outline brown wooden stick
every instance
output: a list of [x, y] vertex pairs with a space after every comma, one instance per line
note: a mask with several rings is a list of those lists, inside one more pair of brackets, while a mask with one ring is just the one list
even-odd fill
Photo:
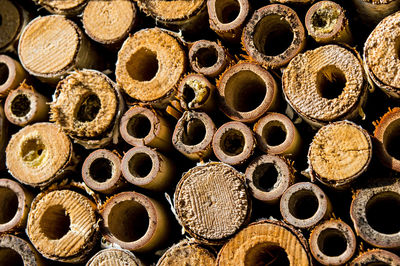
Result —
[[46, 265], [43, 259], [31, 244], [25, 240], [13, 235], [5, 234], [0, 237], [0, 265], [16, 265], [37, 266]]
[[121, 249], [112, 248], [108, 249], [105, 249], [98, 252], [85, 264], [88, 266], [93, 266], [114, 265], [124, 265], [140, 266], [144, 266], [144, 265], [134, 254], [127, 250]]
[[28, 76], [27, 72], [23, 68], [21, 64], [17, 61], [6, 55], [0, 55], [0, 97], [6, 97], [10, 91], [18, 87]]

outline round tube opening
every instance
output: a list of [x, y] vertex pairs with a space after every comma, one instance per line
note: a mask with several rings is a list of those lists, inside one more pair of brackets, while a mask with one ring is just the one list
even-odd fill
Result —
[[144, 153], [135, 153], [130, 159], [128, 163], [129, 171], [134, 177], [143, 178], [149, 175], [153, 167], [153, 162], [151, 158], [148, 154]]
[[317, 74], [317, 79], [316, 83], [317, 87], [317, 91], [320, 96], [327, 99], [335, 99], [341, 95], [346, 85], [346, 79], [345, 75], [342, 70], [341, 70], [335, 66], [326, 66], [320, 70]]
[[135, 138], [144, 138], [150, 133], [151, 127], [151, 123], [148, 117], [144, 115], [140, 114], [131, 117], [127, 125], [127, 133]]
[[287, 253], [282, 247], [268, 243], [259, 243], [247, 251], [244, 261], [246, 266], [255, 265], [260, 265], [289, 266], [290, 264]]
[[14, 250], [10, 248], [4, 247], [0, 247], [0, 265], [25, 265], [23, 260], [20, 254]]
[[11, 111], [14, 115], [18, 117], [22, 117], [26, 116], [29, 112], [31, 103], [28, 97], [24, 94], [18, 94], [17, 96], [12, 99], [11, 106]]
[[32, 163], [36, 161], [40, 164], [41, 160], [44, 156], [44, 153], [46, 148], [40, 138], [35, 138], [37, 139], [30, 139], [26, 141], [22, 144], [21, 151], [22, 160], [28, 163]]
[[321, 231], [318, 237], [317, 242], [318, 247], [323, 254], [330, 257], [335, 257], [339, 256], [345, 252], [347, 248], [347, 242], [346, 238], [340, 230], [333, 228], [328, 228], [322, 231]]
[[393, 192], [384, 192], [376, 195], [369, 199], [366, 206], [366, 218], [370, 226], [375, 230], [381, 233], [386, 234], [394, 234], [400, 232], [400, 216], [397, 212], [400, 208], [400, 194]]
[[185, 145], [192, 146], [196, 145], [202, 142], [204, 139], [206, 135], [206, 128], [204, 124], [200, 119], [194, 118], [189, 121], [185, 121], [183, 126], [184, 130], [182, 136], [182, 141]]
[[4, 63], [0, 62], [0, 85], [2, 85], [6, 83], [9, 77], [9, 70], [8, 66]]
[[312, 191], [308, 190], [301, 190], [292, 194], [289, 200], [289, 211], [295, 218], [303, 220], [311, 218], [317, 211], [319, 206], [319, 204], [318, 200], [316, 196]]
[[193, 60], [197, 63], [200, 68], [207, 68], [212, 66], [216, 64], [218, 60], [218, 53], [214, 46], [207, 46], [209, 47], [204, 47], [197, 50], [193, 57]]
[[4, 224], [7, 223], [13, 219], [16, 214], [18, 210], [18, 204], [19, 202], [17, 194], [12, 190], [6, 187], [0, 187], [0, 224]]
[[227, 24], [232, 22], [239, 16], [241, 8], [239, 2], [236, 0], [215, 0], [215, 5], [216, 15], [219, 21], [223, 24]]
[[142, 48], [132, 54], [129, 60], [126, 65], [127, 72], [132, 79], [142, 82], [152, 80], [156, 75], [159, 69], [159, 64], [156, 53], [146, 48]]
[[113, 166], [114, 168], [113, 162], [106, 158], [96, 158], [91, 164], [89, 168], [89, 172], [92, 179], [98, 182], [102, 183], [112, 178], [113, 172]]
[[271, 121], [266, 124], [263, 128], [262, 133], [262, 138], [264, 139], [268, 146], [277, 146], [281, 144], [285, 141], [287, 136], [287, 132], [285, 127], [283, 123], [279, 121]]
[[386, 129], [384, 133], [383, 139], [383, 143], [385, 148], [389, 155], [393, 157], [398, 160], [400, 160], [400, 151], [398, 148], [400, 144], [400, 119], [392, 122]]
[[245, 139], [243, 134], [241, 131], [234, 129], [229, 129], [228, 131], [224, 132], [222, 136], [221, 135], [220, 146], [221, 150], [226, 154], [230, 156], [235, 156], [240, 154], [243, 152], [245, 144]]
[[262, 191], [267, 192], [268, 192], [276, 188], [279, 184], [278, 180], [279, 174], [278, 169], [277, 169], [275, 164], [271, 163], [265, 163], [258, 165], [255, 169], [253, 173], [253, 182], [256, 188], [257, 188]]
[[59, 205], [55, 205], [49, 207], [44, 213], [41, 218], [40, 222], [40, 226], [41, 230], [46, 236], [48, 238], [53, 240], [60, 239], [67, 234], [70, 229], [70, 219], [69, 215], [66, 211], [63, 206]]
[[94, 120], [98, 114], [100, 110], [101, 106], [101, 102], [99, 98], [96, 94], [90, 94], [85, 97], [82, 100], [79, 106], [78, 112], [76, 117], [78, 121], [83, 122], [89, 122]]

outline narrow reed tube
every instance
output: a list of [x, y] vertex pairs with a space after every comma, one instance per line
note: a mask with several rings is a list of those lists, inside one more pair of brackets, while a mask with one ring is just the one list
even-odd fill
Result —
[[384, 115], [376, 126], [374, 133], [374, 137], [376, 149], [376, 153], [378, 157], [382, 164], [391, 169], [395, 171], [400, 172], [400, 154], [397, 148], [400, 140], [400, 108], [395, 108], [390, 110]]
[[400, 79], [399, 64], [400, 60], [399, 53], [399, 46], [400, 30], [398, 26], [400, 19], [400, 13], [398, 12], [383, 19], [370, 34], [364, 45], [364, 51], [363, 56], [365, 69], [372, 81], [389, 96], [398, 99], [400, 98]]
[[190, 48], [188, 56], [190, 65], [194, 71], [209, 77], [216, 77], [223, 72], [231, 60], [229, 54], [221, 44], [214, 42], [206, 40], [200, 40], [193, 43]]
[[372, 144], [371, 139], [367, 131], [354, 123], [346, 121], [341, 121], [329, 124], [321, 128], [314, 137], [309, 149], [308, 156], [309, 167], [312, 178], [316, 178], [323, 184], [339, 189], [346, 188], [367, 170], [372, 157]]
[[370, 187], [359, 190], [355, 195], [351, 204], [350, 213], [357, 235], [370, 244], [377, 247], [384, 248], [400, 248], [400, 224], [396, 222], [398, 218], [397, 210], [400, 208], [400, 184], [393, 180], [381, 180], [381, 183], [375, 184]]
[[284, 5], [276, 4], [271, 4], [263, 7], [255, 11], [252, 17], [244, 29], [242, 37], [243, 48], [250, 57], [257, 62], [268, 68], [279, 68], [288, 64], [290, 60], [303, 50], [305, 43], [305, 30], [296, 12], [292, 9]]
[[57, 14], [69, 16], [75, 16], [79, 14], [83, 9], [89, 0], [68, 0], [64, 1], [52, 0], [33, 0], [37, 5], [41, 5], [43, 7], [49, 12], [55, 14]]
[[263, 202], [270, 204], [274, 204], [278, 202], [283, 194], [294, 182], [294, 168], [284, 159], [278, 156], [272, 155], [263, 155], [253, 160], [246, 169], [245, 176], [251, 193], [253, 197]]
[[139, 266], [144, 266], [144, 265], [134, 254], [127, 250], [121, 249], [111, 248], [109, 249], [105, 249], [98, 252], [86, 263], [86, 266], [92, 266], [115, 265], [120, 266], [124, 265]]
[[74, 72], [59, 82], [51, 104], [51, 120], [61, 127], [64, 132], [68, 135], [76, 142], [88, 149], [100, 148], [112, 143], [116, 144], [119, 137], [118, 124], [124, 108], [124, 101], [116, 84], [103, 73], [93, 70], [83, 70]]
[[0, 265], [16, 265], [37, 266], [46, 265], [42, 258], [39, 254], [31, 244], [25, 240], [16, 236], [7, 234], [0, 235]]
[[170, 230], [168, 214], [162, 205], [154, 200], [142, 194], [134, 192], [123, 192], [115, 195], [107, 201], [101, 213], [103, 220], [103, 235], [107, 241], [117, 244], [122, 248], [138, 252], [144, 252], [153, 250], [162, 244], [167, 238]]
[[216, 32], [219, 36], [229, 42], [239, 42], [244, 27], [248, 16], [250, 12], [250, 5], [248, 0], [207, 0], [207, 5], [209, 17], [209, 22], [210, 28]]
[[215, 265], [216, 256], [211, 252], [207, 249], [196, 243], [193, 243], [186, 240], [182, 240], [182, 241], [168, 249], [159, 260], [157, 263], [157, 266], [182, 265]]
[[[149, 103], [157, 107], [164, 107], [175, 93], [175, 88], [185, 71], [186, 55], [176, 39], [158, 28], [144, 29], [127, 38], [118, 54], [118, 59], [115, 72], [117, 82], [129, 96], [140, 101]], [[167, 1], [172, 3], [176, 1]]]
[[251, 224], [242, 230], [232, 238], [223, 246], [218, 255], [216, 265], [220, 266], [227, 265], [301, 265], [313, 265], [312, 259], [310, 255], [306, 241], [300, 232], [284, 223], [274, 220], [262, 220]]
[[349, 264], [352, 266], [375, 265], [400, 265], [400, 257], [393, 253], [385, 250], [378, 249], [374, 249], [362, 253], [355, 259]]
[[344, 10], [340, 5], [334, 2], [330, 1], [321, 1], [314, 4], [307, 12], [305, 20], [305, 25], [307, 29], [309, 35], [316, 41], [323, 44], [328, 43], [352, 43], [352, 35], [349, 27], [349, 23]]
[[14, 90], [7, 96], [4, 107], [6, 118], [12, 123], [19, 126], [24, 126], [36, 122], [47, 121], [49, 116], [49, 106], [47, 103], [49, 100], [44, 96], [36, 91], [33, 87], [23, 83], [15, 90]]
[[32, 243], [39, 252], [45, 257], [49, 259], [61, 262], [78, 263], [85, 261], [96, 244], [98, 239], [98, 229], [96, 213], [96, 205], [86, 197], [76, 192], [69, 190], [54, 190], [56, 191], [44, 192], [38, 195], [34, 200], [32, 204], [28, 219], [27, 234]]
[[340, 220], [329, 220], [317, 226], [312, 230], [309, 241], [311, 253], [318, 262], [324, 265], [345, 265], [353, 256], [357, 247], [357, 243], [355, 235], [350, 226]]
[[400, 0], [380, 0], [378, 1], [374, 0], [352, 0], [354, 6], [356, 11], [361, 19], [365, 23], [372, 25], [375, 25], [383, 19], [393, 13], [399, 10], [400, 4]]
[[54, 85], [71, 70], [78, 69], [98, 67], [101, 65], [98, 56], [83, 33], [74, 22], [60, 15], [51, 15], [49, 16], [38, 17], [33, 20], [25, 27], [20, 39], [18, 49], [18, 53], [21, 63], [28, 72], [43, 81]]
[[265, 112], [273, 110], [277, 108], [279, 101], [277, 83], [269, 72], [259, 65], [254, 63], [238, 63], [224, 72], [217, 83], [218, 92], [220, 97], [220, 109], [231, 119], [243, 122], [252, 122], [262, 116]]
[[55, 125], [51, 123], [36, 123], [25, 127], [11, 137], [6, 150], [6, 164], [9, 171], [16, 179], [22, 183], [35, 187], [41, 187], [46, 186], [57, 179], [62, 177], [63, 172], [74, 169], [77, 163], [72, 150], [72, 144], [68, 137]]
[[367, 81], [364, 76], [364, 72], [362, 64], [356, 55], [351, 51], [336, 45], [326, 45], [313, 50], [308, 51], [295, 57], [286, 68], [282, 77], [282, 87], [287, 100], [291, 107], [308, 123], [315, 127], [320, 127], [326, 123], [338, 120], [351, 120], [360, 116], [367, 97]]
[[177, 97], [181, 106], [185, 110], [191, 110], [196, 111], [211, 112], [215, 110], [217, 106], [216, 91], [215, 86], [210, 82], [203, 75], [199, 74], [187, 74], [181, 81], [178, 86]]
[[310, 228], [314, 226], [324, 219], [329, 217], [331, 212], [331, 204], [325, 193], [315, 184], [308, 182], [301, 182], [293, 185], [286, 190], [282, 196], [280, 202], [280, 211], [282, 216], [285, 221], [294, 226], [303, 229]]
[[272, 155], [281, 155], [291, 157], [295, 157], [299, 153], [302, 146], [302, 141], [300, 135], [298, 131], [290, 119], [284, 115], [279, 113], [270, 112], [263, 117], [257, 121], [253, 128], [254, 133], [255, 132], [257, 140], [257, 145], [262, 151]]
[[139, 146], [133, 148], [126, 152], [121, 162], [122, 174], [128, 182], [137, 186], [152, 190], [163, 191], [170, 187], [175, 177], [175, 166], [174, 162], [155, 150], [144, 146]]
[[124, 180], [122, 176], [121, 169], [121, 160], [119, 156], [113, 152], [105, 149], [98, 149], [88, 155], [88, 157], [85, 160], [82, 167], [82, 176], [83, 180], [87, 186], [94, 190], [102, 193], [109, 194], [113, 193], [124, 185]]
[[253, 153], [256, 145], [256, 141], [250, 128], [243, 123], [235, 121], [223, 124], [215, 133], [212, 141], [212, 145], [214, 153], [218, 159], [222, 162], [232, 165], [238, 165], [242, 164], [248, 160]]
[[[250, 196], [247, 191], [243, 175], [232, 167], [219, 162], [217, 163], [209, 163], [197, 166], [189, 170], [182, 178], [178, 184], [174, 196], [174, 204], [177, 215], [181, 224], [190, 235], [202, 243], [211, 244], [219, 244], [234, 234], [247, 223], [250, 217], [251, 209], [251, 205]], [[202, 220], [197, 218], [202, 216]]]
[[168, 151], [171, 147], [171, 139], [172, 131], [168, 122], [158, 113], [152, 109], [136, 105], [133, 106], [122, 116], [119, 128], [122, 137], [128, 144], [135, 146], [142, 146], [144, 145], [159, 149], [163, 151]]
[[82, 18], [83, 26], [88, 36], [95, 41], [105, 45], [111, 48], [118, 48], [126, 38], [138, 20], [136, 8], [133, 2], [128, 0], [112, 0], [110, 1], [89, 1], [84, 10]]
[[212, 155], [212, 143], [213, 137], [216, 131], [215, 125], [211, 118], [205, 113], [199, 112], [185, 112], [181, 118], [178, 121], [175, 127], [172, 138], [172, 142], [175, 148], [184, 155], [190, 159], [195, 160], [204, 160], [208, 158]]
[[9, 232], [13, 232], [23, 230], [25, 229], [27, 220], [28, 214], [33, 197], [33, 195], [24, 188], [18, 183], [14, 181], [7, 179], [0, 179], [0, 233]]
[[6, 97], [10, 91], [18, 87], [28, 76], [28, 75], [22, 66], [19, 62], [6, 55], [0, 55], [0, 97]]

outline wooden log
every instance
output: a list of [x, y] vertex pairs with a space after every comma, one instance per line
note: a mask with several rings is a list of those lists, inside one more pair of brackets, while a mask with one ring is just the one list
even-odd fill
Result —
[[135, 192], [124, 192], [116, 194], [106, 202], [101, 212], [103, 219], [103, 235], [107, 241], [117, 244], [122, 248], [138, 252], [147, 252], [153, 250], [158, 247], [167, 240], [170, 229], [169, 215], [161, 204], [154, 200], [142, 194]]
[[354, 123], [346, 121], [339, 121], [325, 126], [320, 129], [314, 137], [309, 149], [308, 156], [309, 168], [311, 177], [316, 179], [324, 184], [337, 189], [342, 189], [346, 188], [367, 170], [372, 157], [372, 142], [369, 133]]
[[243, 123], [236, 121], [232, 121], [222, 125], [215, 133], [212, 141], [212, 145], [214, 153], [218, 159], [222, 162], [232, 165], [240, 165], [245, 163], [250, 158], [254, 151], [256, 144], [256, 140], [250, 128]]
[[31, 244], [25, 240], [19, 237], [12, 235], [8, 234], [4, 234], [0, 236], [0, 265], [14, 265], [37, 266], [46, 265], [43, 259]]
[[316, 225], [322, 220], [330, 217], [331, 213], [331, 204], [325, 193], [315, 184], [308, 182], [301, 182], [293, 185], [286, 190], [282, 196], [280, 202], [280, 211], [282, 216], [285, 221], [294, 226], [303, 229], [310, 228]]
[[364, 75], [362, 64], [357, 55], [353, 53], [349, 50], [336, 45], [326, 45], [313, 50], [308, 51], [295, 57], [286, 68], [282, 77], [282, 87], [287, 100], [291, 107], [307, 122], [315, 127], [320, 127], [329, 122], [346, 119], [351, 120], [361, 116], [363, 107], [366, 101], [367, 95], [367, 81]]
[[268, 71], [256, 63], [241, 62], [226, 70], [217, 82], [217, 86], [220, 99], [220, 108], [227, 116], [233, 120], [244, 122], [252, 122], [256, 120], [266, 112], [275, 110], [279, 103], [278, 89], [276, 81]]
[[243, 48], [248, 55], [254, 60], [267, 68], [279, 68], [288, 64], [290, 60], [303, 50], [305, 45], [305, 30], [296, 12], [292, 9], [284, 5], [276, 4], [271, 4], [263, 7], [255, 11], [252, 17], [243, 30], [242, 40]]
[[64, 189], [44, 192], [38, 195], [34, 200], [32, 204], [28, 219], [27, 230], [27, 234], [32, 243], [39, 252], [45, 257], [52, 260], [71, 263], [79, 263], [85, 261], [96, 244], [98, 239], [99, 228], [97, 224], [98, 220], [96, 213], [96, 205], [86, 197], [74, 191]]
[[393, 13], [399, 10], [400, 4], [400, 0], [352, 0], [354, 6], [356, 11], [359, 14], [359, 18], [365, 23], [371, 25], [375, 25], [383, 19]]
[[73, 72], [59, 83], [50, 106], [51, 108], [51, 120], [61, 127], [64, 132], [68, 135], [76, 142], [88, 149], [100, 148], [112, 143], [117, 144], [119, 134], [118, 125], [124, 109], [124, 101], [115, 83], [104, 74], [100, 72], [92, 70], [82, 70]]
[[205, 160], [212, 155], [212, 143], [213, 137], [216, 131], [215, 125], [211, 118], [205, 113], [201, 112], [190, 112], [186, 111], [176, 124], [173, 134], [172, 138], [172, 142], [175, 148], [180, 152], [187, 157], [192, 160]]
[[251, 200], [246, 188], [244, 176], [239, 172], [233, 168], [225, 164], [218, 162], [196, 166], [185, 173], [177, 186], [174, 196], [174, 205], [180, 223], [188, 234], [197, 239], [199, 242], [213, 245], [222, 243], [234, 234], [247, 223], [250, 217], [251, 209]]
[[349, 264], [352, 266], [357, 266], [378, 264], [385, 265], [400, 265], [400, 257], [393, 253], [385, 250], [378, 249], [374, 249], [362, 253], [355, 259]]
[[72, 144], [68, 137], [55, 125], [51, 123], [36, 123], [25, 127], [11, 137], [6, 150], [6, 164], [10, 173], [21, 183], [35, 187], [43, 187], [62, 177], [67, 171], [75, 169], [77, 162], [72, 149]]
[[6, 97], [10, 91], [16, 89], [28, 76], [27, 72], [23, 68], [21, 64], [17, 61], [6, 55], [0, 55], [0, 97]]
[[126, 265], [139, 266], [144, 266], [144, 264], [131, 252], [127, 250], [114, 248], [109, 248], [111, 249], [105, 249], [98, 252], [86, 263], [86, 266], [102, 266], [109, 265], [122, 266]]
[[33, 0], [37, 5], [41, 5], [43, 7], [49, 12], [55, 14], [70, 16], [75, 16], [79, 14], [83, 9], [89, 0], [65, 0], [61, 1], [55, 0]]

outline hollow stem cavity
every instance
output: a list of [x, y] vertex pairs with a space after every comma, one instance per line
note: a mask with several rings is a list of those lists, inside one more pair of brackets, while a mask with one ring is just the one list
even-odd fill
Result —
[[20, 266], [25, 265], [23, 260], [20, 254], [14, 250], [10, 248], [4, 247], [0, 247], [0, 265], [16, 265]]
[[83, 99], [80, 105], [79, 106], [76, 119], [81, 122], [89, 122], [94, 120], [98, 114], [101, 107], [101, 102], [99, 98], [96, 94], [90, 94], [83, 98]]
[[148, 154], [144, 153], [135, 153], [130, 159], [128, 164], [129, 170], [129, 171], [134, 177], [139, 178], [143, 178], [149, 175], [153, 167], [153, 162], [151, 158]]
[[245, 144], [245, 138], [242, 132], [238, 130], [234, 129], [230, 129], [223, 133], [221, 137], [220, 143], [220, 147], [224, 153], [230, 156], [235, 156], [240, 154], [243, 152]]
[[9, 70], [8, 66], [4, 63], [1, 63], [0, 61], [0, 85], [2, 85], [8, 80], [9, 74]]
[[13, 218], [16, 214], [18, 210], [18, 203], [19, 203], [17, 194], [12, 190], [6, 187], [0, 187], [0, 224], [4, 224], [7, 223], [13, 219]]
[[317, 211], [319, 206], [319, 204], [318, 200], [316, 196], [312, 191], [308, 190], [301, 190], [292, 194], [289, 200], [289, 210], [290, 214], [294, 216], [295, 218], [303, 220], [311, 218]]
[[346, 85], [346, 78], [344, 73], [338, 68], [334, 66], [326, 66], [320, 70], [317, 74], [317, 91], [320, 96], [327, 99], [335, 99], [341, 95]]
[[400, 195], [394, 192], [384, 192], [376, 195], [371, 198], [368, 202], [366, 206], [366, 217], [369, 224], [373, 229], [381, 233], [386, 234], [394, 234], [400, 232], [400, 216], [397, 211], [400, 209]]
[[21, 150], [21, 154], [22, 160], [26, 163], [34, 165], [40, 165], [44, 157], [46, 149], [46, 147], [39, 137], [34, 139], [30, 139], [26, 141], [22, 144]]
[[101, 183], [105, 182], [111, 178], [112, 178], [113, 172], [113, 166], [114, 168], [113, 162], [108, 159], [104, 158], [96, 158], [91, 164], [89, 168], [89, 172], [91, 177], [96, 181]]
[[277, 146], [281, 144], [286, 140], [287, 134], [286, 129], [283, 123], [279, 121], [271, 121], [266, 124], [263, 128], [262, 133], [262, 138], [264, 139], [268, 146]]
[[393, 157], [398, 160], [400, 160], [400, 149], [397, 148], [400, 147], [400, 119], [393, 121], [386, 129], [384, 133], [383, 139], [383, 143], [385, 148], [389, 155]]
[[156, 75], [159, 69], [159, 63], [157, 58], [157, 54], [153, 51], [146, 48], [141, 48], [133, 54], [127, 63], [126, 68], [130, 77], [135, 80], [142, 82], [149, 81], [153, 79]]
[[318, 237], [317, 242], [318, 247], [323, 254], [330, 257], [336, 257], [341, 255], [346, 251], [347, 247], [347, 242], [346, 238], [343, 233], [343, 232], [335, 228], [328, 228], [322, 231], [321, 231]]
[[264, 265], [285, 266], [289, 266], [290, 264], [287, 253], [282, 247], [269, 243], [259, 243], [247, 251], [244, 261], [245, 261], [244, 265], [249, 266], [257, 265], [258, 266]]
[[18, 117], [22, 117], [26, 116], [29, 112], [31, 107], [30, 108], [31, 103], [28, 97], [24, 94], [19, 94], [12, 100], [11, 105], [11, 111], [14, 115]]
[[239, 15], [241, 8], [239, 2], [236, 0], [215, 0], [215, 5], [216, 15], [219, 21], [223, 24], [227, 24], [233, 22]]
[[142, 114], [138, 114], [131, 117], [127, 125], [127, 133], [135, 138], [144, 138], [148, 135], [149, 135], [151, 128], [151, 123], [148, 117]]
[[188, 121], [185, 121], [183, 125], [184, 129], [182, 136], [182, 141], [185, 145], [192, 146], [196, 145], [202, 142], [204, 139], [206, 135], [206, 128], [202, 120], [195, 118], [193, 118]]
[[55, 205], [49, 207], [44, 213], [41, 218], [40, 222], [40, 226], [41, 230], [46, 237], [53, 240], [60, 239], [67, 234], [70, 229], [70, 218], [63, 206], [59, 205]]
[[197, 50], [193, 57], [194, 61], [196, 61], [198, 66], [201, 68], [206, 68], [211, 67], [217, 63], [218, 59], [218, 53], [214, 46], [207, 46], [209, 47], [204, 47]]
[[268, 192], [276, 188], [279, 183], [278, 181], [279, 173], [277, 169], [275, 164], [271, 163], [264, 163], [259, 165], [255, 168], [255, 169], [253, 173], [253, 182], [256, 187], [262, 191]]

